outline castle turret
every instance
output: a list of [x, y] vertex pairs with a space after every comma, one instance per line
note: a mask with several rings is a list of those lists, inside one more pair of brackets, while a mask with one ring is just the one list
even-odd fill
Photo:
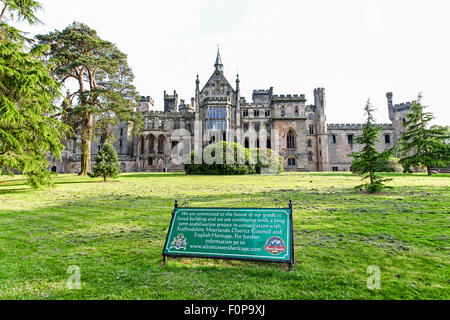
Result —
[[165, 90], [164, 92], [164, 112], [177, 112], [178, 106], [178, 95], [176, 91], [175, 90], [173, 95], [168, 95]]
[[394, 111], [393, 98], [393, 94], [392, 92], [388, 92], [386, 95], [388, 103], [389, 115], [390, 120], [393, 121], [394, 121]]
[[241, 128], [241, 119], [240, 96], [240, 83], [239, 74], [237, 74], [236, 81], [236, 102], [235, 121], [235, 130], [237, 130]]
[[200, 109], [200, 84], [199, 75], [197, 74], [196, 80], [196, 84], [195, 97], [193, 101], [195, 103], [194, 108], [195, 115], [194, 126], [194, 144], [195, 158], [194, 160], [196, 164], [202, 164], [202, 143], [203, 145], [202, 137], [203, 139], [202, 130], [203, 132], [202, 123], [202, 119]]
[[141, 96], [138, 105], [138, 110], [142, 112], [149, 112], [153, 110], [154, 106], [154, 100], [149, 96]]
[[399, 140], [406, 130], [403, 124], [406, 120], [407, 115], [410, 111], [411, 106], [412, 102], [403, 103], [399, 104], [393, 104], [393, 93], [389, 91], [386, 95], [387, 97], [389, 113], [389, 117], [392, 122], [394, 129], [394, 144]]
[[318, 88], [314, 90], [315, 105], [316, 113], [316, 123], [315, 127], [317, 140], [316, 147], [317, 145], [317, 155], [318, 171], [330, 171], [329, 166], [328, 139], [328, 133], [326, 117], [326, 94], [324, 88]]

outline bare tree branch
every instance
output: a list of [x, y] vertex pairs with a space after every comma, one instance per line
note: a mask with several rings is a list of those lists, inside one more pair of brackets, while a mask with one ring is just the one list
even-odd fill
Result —
[[1, 12], [0, 16], [0, 20], [1, 20], [5, 13], [8, 7], [8, 4], [5, 4], [5, 5]]

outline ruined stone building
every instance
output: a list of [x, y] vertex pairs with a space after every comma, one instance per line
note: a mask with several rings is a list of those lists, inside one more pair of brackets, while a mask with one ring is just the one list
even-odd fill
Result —
[[[241, 96], [239, 75], [235, 81], [234, 86], [225, 78], [221, 56], [218, 52], [211, 77], [201, 88], [198, 75], [195, 84], [195, 95], [190, 101], [180, 100], [176, 91], [171, 94], [164, 92], [164, 111], [156, 111], [152, 97], [142, 97], [138, 107], [146, 120], [138, 136], [132, 136], [132, 128], [126, 123], [121, 123], [115, 130], [116, 141], [115, 146], [124, 172], [144, 172], [183, 171], [183, 164], [172, 160], [172, 151], [182, 142], [177, 132], [186, 132], [192, 139], [187, 143], [193, 151], [195, 139], [201, 139], [203, 146], [223, 140], [240, 143], [248, 148], [269, 148], [278, 152], [284, 160], [285, 171], [349, 171], [353, 159], [348, 155], [361, 149], [355, 142], [355, 138], [362, 133], [363, 124], [328, 124], [326, 111], [327, 105], [325, 88], [314, 89], [314, 99], [309, 104], [304, 94], [276, 95], [273, 89], [253, 91], [252, 101], [248, 102]], [[382, 128], [378, 145], [380, 151], [393, 148], [403, 132], [403, 123], [412, 103], [393, 105], [393, 93], [387, 93], [390, 124], [378, 124]], [[52, 161], [51, 170], [60, 173], [76, 173], [80, 168], [80, 150], [76, 141], [69, 141], [62, 161]], [[102, 142], [99, 140], [92, 143], [92, 159], [93, 162]], [[260, 133], [256, 140], [250, 133]]]

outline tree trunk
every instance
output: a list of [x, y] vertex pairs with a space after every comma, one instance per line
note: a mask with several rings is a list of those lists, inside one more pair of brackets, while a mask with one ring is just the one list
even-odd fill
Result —
[[108, 182], [107, 181], [107, 176], [105, 174], [104, 179], [104, 183]]
[[92, 114], [88, 113], [83, 120], [82, 130], [81, 153], [81, 170], [78, 176], [86, 176], [91, 170], [91, 142], [93, 126]]
[[429, 167], [427, 167], [427, 172], [430, 177], [432, 174], [431, 168]]

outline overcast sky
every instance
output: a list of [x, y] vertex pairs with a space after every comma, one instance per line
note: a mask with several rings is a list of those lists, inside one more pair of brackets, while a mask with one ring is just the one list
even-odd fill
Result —
[[285, 0], [195, 0], [167, 1], [71, 0], [39, 0], [45, 8], [37, 14], [45, 24], [41, 26], [22, 25], [21, 28], [33, 34], [46, 33], [55, 29], [61, 30], [74, 21], [82, 22], [97, 30], [102, 38], [116, 43], [121, 50], [127, 54], [135, 75], [135, 84], [140, 94], [153, 96], [158, 110], [162, 108], [163, 92], [177, 90], [181, 99], [190, 101], [195, 89], [195, 74], [199, 74], [202, 86], [211, 75], [219, 43], [226, 77], [234, 86], [236, 74], [239, 70], [243, 94], [250, 102], [253, 89], [267, 89], [273, 86], [276, 94], [306, 94], [309, 103], [313, 103], [313, 88], [322, 87], [327, 89], [328, 123], [346, 123], [363, 122], [363, 106], [369, 97], [377, 109], [376, 119], [380, 122], [388, 122], [386, 91], [394, 92], [394, 103], [410, 101], [416, 98], [419, 92], [423, 92], [424, 101], [437, 116], [436, 123], [449, 125], [450, 27], [450, 0], [407, 1], [345, 0], [313, 1]]

